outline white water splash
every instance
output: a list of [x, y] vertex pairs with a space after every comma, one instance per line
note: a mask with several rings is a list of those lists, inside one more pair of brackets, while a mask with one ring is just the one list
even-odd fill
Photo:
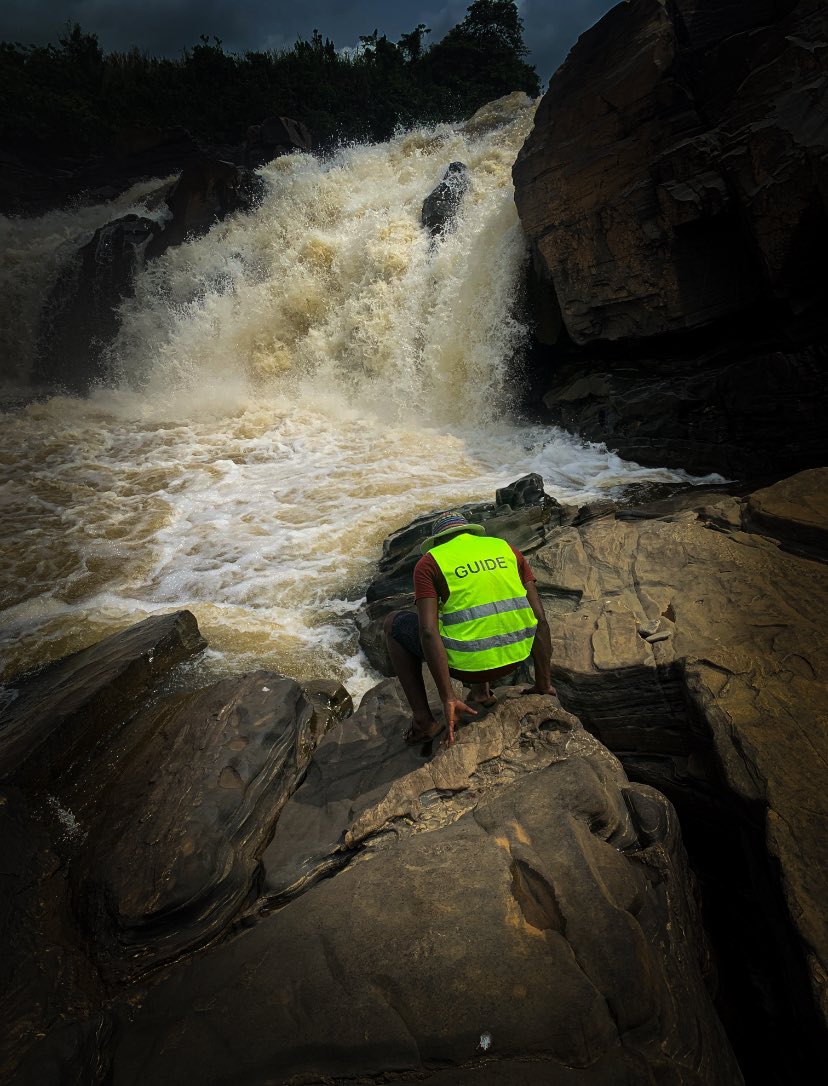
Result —
[[[513, 366], [526, 334], [514, 307], [526, 249], [512, 199], [511, 165], [532, 121], [533, 104], [518, 94], [488, 109], [465, 127], [413, 131], [380, 146], [351, 147], [324, 161], [302, 154], [279, 159], [265, 170], [269, 193], [255, 214], [235, 216], [150, 265], [123, 311], [123, 329], [110, 354], [117, 382], [83, 400], [58, 397], [3, 419], [0, 455], [7, 470], [0, 491], [10, 543], [0, 559], [0, 642], [7, 674], [78, 648], [155, 611], [191, 608], [210, 642], [213, 673], [263, 665], [299, 677], [338, 676], [358, 695], [373, 679], [357, 647], [351, 616], [386, 535], [420, 513], [493, 497], [494, 490], [533, 470], [543, 476], [548, 491], [563, 501], [580, 503], [635, 482], [677, 480], [682, 473], [640, 467], [553, 428], [525, 425], [509, 416]], [[454, 230], [434, 244], [418, 223], [422, 203], [451, 160], [465, 161], [472, 182]]]

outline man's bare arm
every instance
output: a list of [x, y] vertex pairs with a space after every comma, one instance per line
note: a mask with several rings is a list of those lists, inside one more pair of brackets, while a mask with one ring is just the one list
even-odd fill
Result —
[[531, 582], [525, 586], [526, 595], [538, 624], [532, 647], [532, 655], [535, 673], [535, 684], [525, 693], [556, 694], [555, 688], [551, 685], [551, 633], [542, 603], [535, 582]]
[[448, 746], [454, 743], [454, 730], [457, 718], [462, 713], [476, 715], [476, 711], [455, 696], [450, 677], [446, 652], [439, 634], [438, 617], [438, 603], [436, 598], [425, 598], [417, 601], [421, 643], [427, 664], [435, 682], [443, 706], [446, 723], [448, 727]]

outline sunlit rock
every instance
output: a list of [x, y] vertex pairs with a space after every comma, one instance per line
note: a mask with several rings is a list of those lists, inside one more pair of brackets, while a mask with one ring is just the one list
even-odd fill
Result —
[[828, 656], [824, 615], [828, 597], [828, 568], [825, 563], [827, 469], [805, 473], [746, 497], [683, 495], [679, 498], [561, 528], [532, 558], [551, 629], [553, 676], [562, 702], [620, 757], [631, 775], [666, 792], [695, 831], [695, 859], [702, 871], [741, 987], [733, 1012], [736, 1023], [749, 999], [761, 1010], [765, 1039], [777, 1036], [778, 1052], [796, 1049], [796, 1074], [807, 1074], [821, 1030], [815, 1016], [825, 1012], [828, 956], [828, 883], [824, 861], [828, 807], [827, 738]]
[[[653, 789], [628, 783], [618, 762], [551, 699], [514, 695], [483, 720], [460, 730], [455, 746], [424, 761], [422, 750], [403, 747], [400, 737], [407, 721], [394, 682], [380, 686], [358, 712], [321, 742], [307, 779], [284, 808], [276, 833], [283, 870], [301, 868], [311, 853], [331, 878], [295, 887], [302, 895], [221, 946], [159, 978], [133, 1013], [123, 1015], [113, 1058], [113, 1083], [176, 1082], [181, 1066], [201, 1082], [255, 1081], [266, 1066], [270, 1082], [413, 1072], [439, 1083], [453, 1066], [482, 1083], [509, 1081], [556, 1082], [577, 1070], [580, 1082], [597, 1084], [637, 1075], [682, 1082], [739, 1083], [741, 1079], [705, 988], [706, 947], [689, 884], [675, 816], [669, 803]], [[167, 1056], [174, 1036], [176, 1060]]]

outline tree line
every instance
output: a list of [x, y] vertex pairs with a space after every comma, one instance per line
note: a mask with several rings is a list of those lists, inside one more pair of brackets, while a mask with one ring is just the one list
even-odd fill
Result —
[[421, 23], [394, 43], [376, 30], [362, 37], [355, 51], [338, 50], [333, 41], [315, 31], [309, 41], [300, 38], [290, 50], [228, 53], [219, 38], [204, 36], [177, 59], [153, 57], [138, 49], [104, 54], [96, 36], [71, 24], [56, 45], [39, 46], [0, 42], [0, 140], [6, 147], [39, 150], [54, 156], [82, 156], [105, 152], [118, 131], [136, 126], [168, 127], [181, 124], [203, 142], [217, 145], [239, 143], [247, 126], [271, 115], [288, 115], [307, 124], [322, 147], [342, 142], [387, 139], [398, 126], [464, 119], [486, 102], [518, 89], [536, 97], [541, 90], [535, 69], [527, 63], [522, 21], [513, 0], [474, 0], [464, 19], [436, 43], [429, 41], [430, 29]]

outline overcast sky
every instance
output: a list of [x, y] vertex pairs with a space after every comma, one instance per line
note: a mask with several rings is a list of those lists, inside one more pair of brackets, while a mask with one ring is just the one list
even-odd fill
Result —
[[[339, 48], [356, 46], [360, 34], [370, 34], [376, 28], [394, 41], [421, 22], [432, 28], [430, 40], [437, 41], [463, 17], [471, 0], [425, 0], [406, 3], [395, 0], [181, 0], [0, 0], [0, 40], [42, 44], [56, 41], [67, 21], [78, 22], [85, 31], [96, 33], [105, 51], [124, 51], [135, 45], [155, 55], [177, 56], [183, 49], [196, 43], [200, 34], [219, 37], [228, 51], [260, 50], [290, 48], [298, 36], [308, 39], [315, 27]], [[530, 57], [544, 87], [579, 35], [614, 5], [612, 0], [519, 0]]]

